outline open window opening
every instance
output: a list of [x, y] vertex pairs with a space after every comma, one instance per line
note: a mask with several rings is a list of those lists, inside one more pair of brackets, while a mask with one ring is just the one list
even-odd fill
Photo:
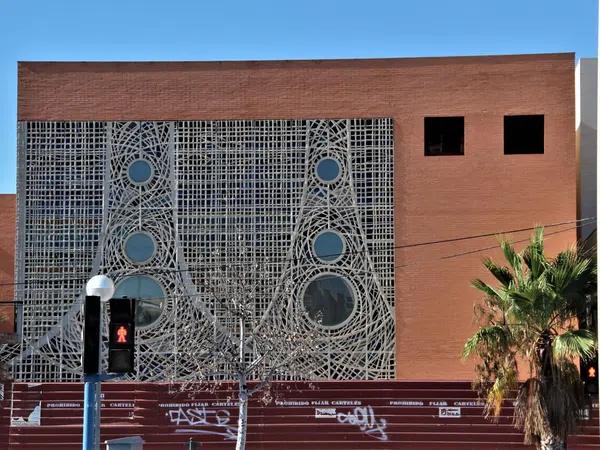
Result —
[[510, 116], [504, 116], [504, 154], [544, 154], [544, 115], [512, 115]]
[[424, 130], [425, 128], [425, 156], [448, 155], [464, 155], [464, 117], [425, 117]]

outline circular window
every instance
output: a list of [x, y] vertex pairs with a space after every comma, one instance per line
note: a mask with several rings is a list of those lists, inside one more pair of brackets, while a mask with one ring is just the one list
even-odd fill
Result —
[[144, 327], [150, 325], [156, 321], [161, 315], [165, 300], [165, 294], [163, 289], [154, 279], [147, 276], [135, 275], [125, 279], [118, 284], [113, 298], [119, 298], [126, 297], [136, 299], [135, 324], [139, 327]]
[[336, 232], [327, 230], [318, 234], [314, 240], [313, 245], [313, 249], [315, 254], [322, 262], [329, 263], [335, 262], [341, 258], [345, 250], [345, 242], [342, 236]]
[[341, 326], [348, 320], [355, 308], [355, 296], [350, 282], [345, 278], [336, 274], [329, 273], [327, 274], [322, 274], [311, 280], [306, 287], [303, 296], [303, 301], [304, 307], [309, 317], [314, 321], [323, 326], [334, 328]]
[[328, 183], [332, 183], [336, 181], [340, 177], [341, 173], [341, 169], [339, 161], [331, 157], [327, 157], [320, 160], [315, 167], [315, 171], [318, 178], [323, 182]]
[[124, 245], [124, 251], [128, 259], [134, 263], [138, 264], [147, 262], [154, 256], [156, 249], [156, 245], [154, 239], [148, 234], [144, 232], [135, 232], [128, 236]]
[[151, 164], [147, 161], [143, 159], [137, 159], [130, 164], [128, 170], [128, 175], [131, 181], [136, 184], [143, 184], [149, 181], [153, 174], [153, 170]]

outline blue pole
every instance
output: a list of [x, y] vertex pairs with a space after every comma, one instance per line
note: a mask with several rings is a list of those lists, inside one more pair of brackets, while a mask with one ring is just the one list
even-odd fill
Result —
[[84, 407], [83, 430], [83, 439], [82, 450], [98, 450], [100, 443], [100, 428], [101, 406], [102, 402], [101, 395], [101, 382], [111, 380], [119, 377], [121, 375], [99, 374], [97, 375], [88, 375], [84, 376]]
[[82, 450], [95, 450], [96, 412], [97, 393], [96, 391], [98, 379], [94, 376], [89, 375], [84, 377], [84, 408], [83, 431], [83, 437]]
[[100, 438], [101, 433], [100, 429], [101, 411], [102, 400], [101, 395], [101, 387], [102, 375], [98, 375], [97, 379], [96, 388], [95, 416], [94, 429], [94, 450], [100, 450]]

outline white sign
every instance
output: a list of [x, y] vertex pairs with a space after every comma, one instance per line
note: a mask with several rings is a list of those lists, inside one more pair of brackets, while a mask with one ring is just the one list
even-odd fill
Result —
[[315, 418], [336, 418], [336, 408], [315, 408]]
[[439, 410], [439, 417], [442, 418], [460, 418], [461, 416], [461, 408], [459, 407], [440, 407]]
[[11, 413], [11, 426], [40, 426], [41, 420], [41, 401], [30, 413], [27, 418], [23, 417], [14, 416], [13, 417]]

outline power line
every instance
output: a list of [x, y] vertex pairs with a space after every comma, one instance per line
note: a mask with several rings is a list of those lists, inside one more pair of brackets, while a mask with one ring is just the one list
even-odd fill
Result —
[[540, 227], [549, 228], [564, 225], [586, 221], [595, 221], [596, 217], [587, 218], [569, 221], [531, 227], [516, 229], [491, 233], [482, 234], [474, 236], [469, 236], [433, 241], [404, 245], [406, 246], [399, 246], [393, 247], [397, 249], [417, 247], [427, 245], [444, 243], [461, 241], [484, 237], [487, 237], [533, 230]]
[[[175, 300], [187, 298], [189, 299], [203, 296], [203, 293], [197, 293], [193, 294], [185, 294], [146, 298], [140, 299], [142, 301], [159, 301], [173, 299]], [[452, 259], [474, 253], [498, 248], [498, 245], [488, 247], [484, 247], [466, 252], [458, 253], [437, 258], [435, 260], [441, 260]], [[580, 224], [565, 229], [552, 232], [545, 235], [547, 237], [574, 230], [586, 224]], [[393, 268], [395, 269], [424, 264], [432, 262], [428, 260], [426, 261], [419, 261], [414, 263], [395, 266]], [[514, 244], [525, 242], [530, 240], [529, 236], [528, 238], [510, 242]], [[336, 275], [327, 276], [327, 274], [323, 274], [321, 279], [334, 278]], [[365, 274], [372, 272], [366, 271], [355, 270], [353, 271]]]
[[[339, 253], [325, 255], [321, 255], [321, 258], [333, 257], [344, 255], [353, 255], [362, 254], [367, 252], [374, 253], [391, 250], [411, 248], [470, 240], [479, 238], [495, 236], [533, 230], [540, 227], [549, 228], [576, 223], [577, 225], [561, 232], [595, 223], [597, 217], [590, 217], [586, 218], [548, 224], [489, 233], [437, 240], [401, 245], [386, 248]], [[137, 271], [130, 274], [133, 275], [150, 275], [164, 273], [173, 273], [194, 272], [214, 268], [220, 268], [225, 266], [236, 267], [243, 267], [249, 264], [226, 264], [224, 263], [190, 269], [148, 269], [145, 271]], [[21, 282], [5, 283], [0, 284], [0, 287], [11, 286], [24, 285], [40, 281], [45, 282], [60, 282], [87, 281], [88, 277], [79, 277], [75, 278], [51, 279], [33, 279]], [[448, 259], [495, 248], [498, 246], [492, 246], [454, 255], [449, 255], [440, 259]], [[297, 258], [281, 258], [267, 259], [265, 263], [288, 262], [295, 262]], [[409, 265], [400, 265], [393, 268], [405, 267]], [[517, 242], [525, 242], [528, 238]], [[549, 236], [556, 233], [548, 233], [547, 236]]]
[[[449, 259], [457, 257], [464, 256], [479, 252], [498, 248], [498, 245], [493, 245], [495, 246], [486, 247], [478, 249], [450, 255], [445, 256], [439, 259]], [[582, 224], [573, 227], [548, 233], [545, 233], [544, 235], [545, 239], [546, 237], [558, 234], [576, 229], [587, 224]], [[530, 238], [523, 239], [511, 242], [513, 244], [529, 241]]]
[[[457, 253], [436, 258], [436, 260], [443, 260], [452, 259], [471, 254], [492, 249], [496, 249], [500, 246], [497, 243], [496, 245], [477, 249], [466, 252]], [[184, 295], [162, 297], [143, 299], [148, 301], [155, 300], [165, 300], [179, 298], [186, 298], [197, 297], [203, 294], [182, 294]], [[564, 229], [545, 234], [544, 238], [573, 230], [588, 224], [579, 224], [574, 226]], [[429, 261], [419, 261], [415, 263], [400, 265], [392, 267], [395, 269], [407, 267], [415, 265], [420, 265], [432, 262], [428, 260]], [[514, 241], [510, 244], [515, 244], [529, 241], [530, 237]], [[328, 278], [325, 274], [322, 278]], [[366, 273], [368, 271], [361, 271]]]
[[[498, 245], [495, 245], [474, 250], [460, 253], [446, 256], [441, 259], [448, 259], [456, 257], [468, 255], [474, 253], [498, 248]], [[578, 225], [544, 234], [544, 239], [551, 236], [574, 230], [575, 230], [588, 224], [580, 224]], [[524, 238], [524, 239], [513, 241], [510, 244], [514, 244], [526, 242], [530, 240], [530, 238]]]
[[[142, 298], [140, 300], [144, 302], [159, 301], [173, 299], [179, 299], [200, 297], [206, 294], [198, 293], [193, 294], [184, 294], [159, 297]], [[434, 260], [443, 260], [452, 259], [487, 250], [498, 248], [498, 244], [493, 246], [479, 248], [465, 252], [457, 253], [436, 258]], [[574, 230], [588, 224], [579, 224], [571, 227], [545, 234], [545, 237], [553, 236], [565, 232]], [[407, 264], [399, 265], [392, 267], [396, 269], [431, 263], [431, 260], [424, 260]], [[515, 244], [525, 242], [530, 240], [529, 236], [528, 238], [512, 241], [511, 244]], [[0, 304], [4, 303], [15, 304], [22, 304], [22, 301], [6, 302], [0, 302]], [[354, 270], [354, 272], [359, 272], [365, 274], [372, 272], [363, 270], [361, 271]], [[323, 274], [323, 278], [328, 278], [327, 274]], [[332, 279], [336, 275], [331, 275]]]
[[[493, 233], [488, 233], [441, 240], [396, 246], [390, 248], [380, 249], [373, 249], [371, 253], [388, 250], [423, 246], [451, 242], [455, 242], [518, 232], [534, 230], [539, 227], [549, 228], [574, 223], [585, 222], [570, 229], [595, 223], [596, 217], [590, 217], [581, 219], [531, 227]], [[159, 273], [173, 273], [194, 272], [214, 268], [220, 268], [225, 266], [225, 264], [216, 264], [213, 266], [204, 266], [199, 268], [189, 269], [149, 269], [145, 271], [136, 271], [130, 275], [151, 275]], [[23, 285], [39, 281], [48, 282], [60, 282], [87, 281], [88, 277], [78, 277], [76, 278], [52, 279], [46, 279], [38, 280], [34, 279], [22, 282], [6, 283], [0, 284], [0, 287], [5, 286], [10, 286]], [[265, 262], [294, 262], [297, 258], [290, 258], [286, 257], [277, 259], [269, 259]], [[345, 252], [344, 255], [352, 255], [365, 253], [367, 249], [354, 252]], [[466, 254], [497, 248], [492, 246], [465, 253]], [[322, 255], [323, 258], [343, 255], [339, 253], [328, 255]], [[247, 264], [228, 264], [228, 266], [245, 267]], [[405, 267], [406, 265], [394, 266], [394, 268]], [[446, 259], [453, 257], [453, 255], [449, 255]], [[548, 235], [554, 234], [550, 232]], [[463, 256], [461, 254], [456, 256]], [[528, 239], [519, 242], [528, 240]]]

